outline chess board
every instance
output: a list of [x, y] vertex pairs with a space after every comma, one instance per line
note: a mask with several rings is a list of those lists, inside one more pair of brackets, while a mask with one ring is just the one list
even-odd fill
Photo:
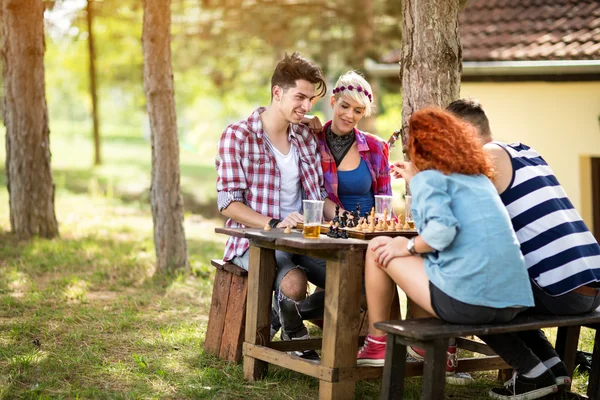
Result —
[[[350, 238], [369, 240], [375, 237], [379, 236], [383, 236], [394, 237], [398, 236], [411, 237], [419, 235], [416, 230], [395, 230], [379, 231], [375, 230], [374, 232], [363, 231], [359, 231], [354, 228], [344, 228]], [[330, 226], [329, 224], [322, 224], [320, 232], [325, 235], [329, 232]], [[303, 223], [299, 223], [295, 228], [302, 231], [303, 227]]]

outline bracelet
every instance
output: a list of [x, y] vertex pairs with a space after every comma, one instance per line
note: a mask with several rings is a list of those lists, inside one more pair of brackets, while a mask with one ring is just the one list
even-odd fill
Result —
[[283, 221], [280, 220], [275, 218], [272, 218], [268, 223], [268, 225], [272, 228], [276, 228], [279, 223]]

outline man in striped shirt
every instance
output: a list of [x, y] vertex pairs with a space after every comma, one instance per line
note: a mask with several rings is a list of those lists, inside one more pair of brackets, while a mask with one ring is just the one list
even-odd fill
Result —
[[[600, 247], [572, 204], [547, 163], [535, 150], [521, 143], [507, 144], [493, 140], [487, 117], [484, 110], [477, 101], [461, 99], [450, 104], [447, 109], [465, 121], [475, 129], [485, 150], [493, 162], [496, 174], [494, 183], [510, 216], [526, 262], [534, 294], [536, 311], [558, 315], [572, 315], [592, 311], [600, 306]], [[566, 367], [541, 330], [481, 338], [515, 369], [516, 374], [501, 390], [494, 389], [489, 396], [500, 399], [515, 398], [525, 392], [543, 391], [555, 379], [559, 387], [571, 383]]]
[[[228, 218], [225, 226], [235, 228], [247, 227], [262, 228], [268, 225], [272, 228], [294, 227], [304, 219], [301, 213], [303, 199], [322, 200], [328, 196], [324, 186], [320, 160], [315, 139], [307, 126], [299, 124], [310, 110], [314, 101], [326, 93], [326, 85], [320, 69], [310, 61], [295, 53], [290, 56], [286, 55], [276, 66], [271, 80], [271, 102], [269, 106], [256, 109], [248, 118], [228, 126], [223, 133], [219, 142], [216, 164], [218, 174], [217, 185], [219, 211]], [[321, 288], [325, 287], [325, 262], [311, 257], [276, 251], [276, 268], [275, 289], [277, 294], [276, 305], [282, 325], [282, 339], [308, 339], [308, 332], [298, 311], [306, 296], [307, 280]], [[249, 244], [247, 239], [230, 236], [225, 247], [224, 259], [248, 270]], [[311, 360], [319, 357], [312, 349], [297, 355]], [[330, 201], [326, 208], [332, 216], [335, 205]]]

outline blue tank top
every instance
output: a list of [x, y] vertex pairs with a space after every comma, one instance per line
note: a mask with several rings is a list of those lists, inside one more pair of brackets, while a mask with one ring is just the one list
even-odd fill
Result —
[[533, 149], [521, 143], [507, 144], [499, 142], [493, 142], [507, 151], [512, 160], [513, 174], [511, 185], [500, 196], [508, 211], [524, 257], [530, 277], [540, 287], [550, 294], [556, 296], [566, 293], [578, 287], [594, 282], [600, 281], [600, 247], [567, 196], [545, 160]]
[[349, 211], [354, 211], [357, 204], [360, 204], [360, 209], [362, 213], [370, 211], [374, 204], [374, 195], [372, 189], [372, 177], [365, 160], [361, 158], [361, 162], [356, 169], [349, 171], [337, 171], [338, 175], [338, 196], [344, 208]]

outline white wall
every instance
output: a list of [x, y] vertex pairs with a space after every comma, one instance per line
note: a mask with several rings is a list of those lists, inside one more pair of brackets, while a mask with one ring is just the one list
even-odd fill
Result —
[[[557, 83], [543, 82], [524, 82], [520, 83], [462, 83], [461, 97], [469, 97], [478, 99], [484, 107], [489, 118], [494, 139], [509, 142], [520, 141], [536, 149], [551, 166], [575, 207], [578, 209], [587, 225], [592, 229], [591, 178], [589, 169], [589, 157], [600, 157], [600, 82]], [[600, 205], [595, 205], [597, 210]]]

